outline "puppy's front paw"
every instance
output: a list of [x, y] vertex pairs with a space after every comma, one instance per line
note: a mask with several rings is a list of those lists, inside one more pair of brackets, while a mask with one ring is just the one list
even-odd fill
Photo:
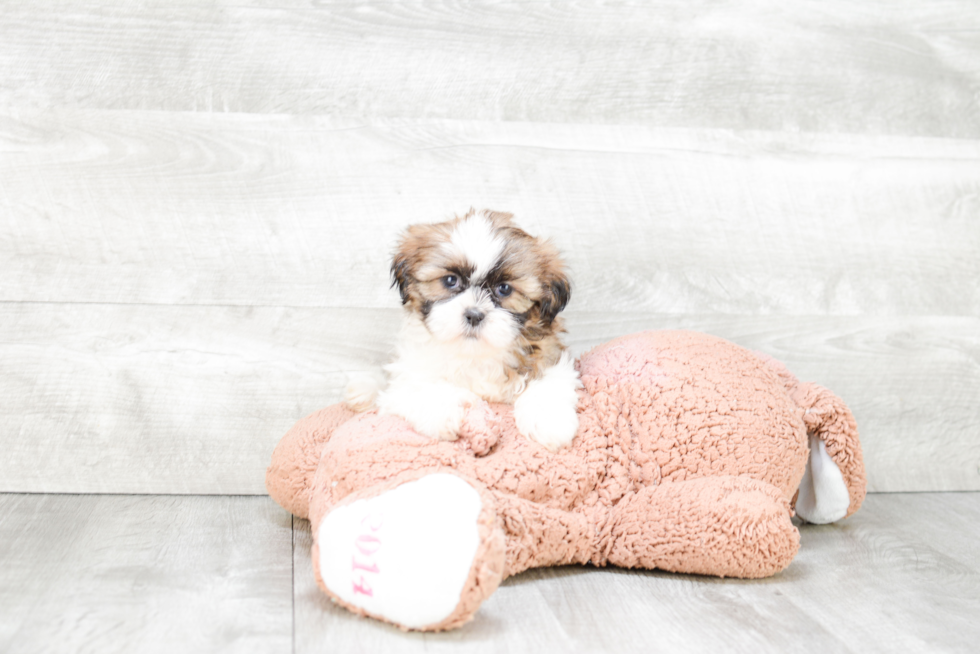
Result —
[[434, 401], [424, 403], [415, 408], [410, 416], [405, 416], [416, 431], [423, 435], [443, 441], [456, 441], [466, 413], [466, 405], [452, 401]]
[[571, 444], [578, 430], [578, 417], [577, 412], [578, 390], [583, 387], [570, 357], [566, 352], [557, 364], [546, 371], [543, 377], [530, 382], [525, 390], [517, 399], [514, 406], [514, 415], [517, 427], [521, 433], [552, 451], [556, 451]]
[[527, 437], [537, 442], [552, 451], [556, 451], [571, 444], [578, 429], [578, 417], [574, 407], [554, 405], [535, 405], [530, 402], [522, 403], [523, 394], [515, 404], [514, 411], [515, 421], [520, 432]]
[[384, 387], [384, 377], [379, 373], [352, 373], [344, 392], [344, 403], [352, 410], [359, 413], [371, 409], [374, 405], [380, 389]]
[[476, 395], [468, 391], [447, 385], [435, 385], [421, 384], [414, 387], [392, 386], [377, 399], [381, 413], [400, 416], [407, 420], [419, 434], [444, 441], [456, 441], [468, 407], [480, 400]]

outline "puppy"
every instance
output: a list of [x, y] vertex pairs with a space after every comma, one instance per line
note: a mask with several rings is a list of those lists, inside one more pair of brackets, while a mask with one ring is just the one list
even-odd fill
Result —
[[402, 236], [391, 266], [393, 286], [397, 286], [406, 315], [396, 343], [394, 360], [385, 367], [389, 383], [381, 392], [373, 383], [350, 385], [345, 396], [348, 406], [363, 411], [376, 404], [380, 412], [404, 417], [419, 433], [443, 440], [456, 440], [467, 408], [481, 401], [511, 403], [519, 432], [554, 451], [571, 443], [578, 429], [577, 390], [582, 387], [577, 371], [559, 336], [564, 331], [560, 314], [570, 298], [570, 283], [556, 249], [550, 243], [533, 237], [512, 224], [512, 214], [471, 210], [465, 215], [443, 223], [411, 225]]

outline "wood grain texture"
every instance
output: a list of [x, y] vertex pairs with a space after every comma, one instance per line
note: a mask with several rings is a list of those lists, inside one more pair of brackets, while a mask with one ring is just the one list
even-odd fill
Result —
[[[705, 330], [781, 359], [801, 377], [827, 386], [848, 401], [859, 421], [871, 490], [980, 490], [980, 14], [971, 0], [845, 3], [839, 0], [481, 2], [324, 0], [108, 3], [103, 0], [63, 0], [55, 4], [0, 3], [0, 491], [259, 494], [272, 448], [294, 420], [337, 400], [350, 374], [384, 362], [399, 318], [386, 270], [396, 232], [411, 222], [441, 219], [474, 205], [514, 211], [528, 231], [551, 237], [566, 254], [575, 282], [567, 339], [576, 354], [615, 336], [653, 327]], [[469, 626], [447, 635], [405, 634], [332, 607], [312, 583], [309, 528], [262, 497], [0, 495], [0, 651], [7, 652], [588, 652], [974, 652], [980, 639], [979, 494], [871, 494], [859, 514], [838, 525], [802, 528], [802, 552], [783, 575], [754, 582], [607, 569], [557, 568], [527, 573], [506, 582]]]
[[854, 525], [808, 527], [802, 530], [801, 554], [812, 545], [813, 554], [806, 559], [808, 569], [816, 574], [806, 588], [786, 587], [783, 595], [840, 637], [836, 624], [854, 624], [844, 640], [852, 651], [975, 652], [980, 634], [980, 625], [974, 617], [980, 613], [980, 550], [976, 546], [976, 527], [980, 520], [980, 493], [964, 494], [920, 494], [870, 495], [868, 506], [860, 509], [861, 520]]
[[567, 256], [575, 286], [569, 311], [572, 344], [579, 349], [640, 328], [680, 327], [710, 331], [783, 359], [802, 377], [830, 386], [852, 406], [862, 429], [872, 490], [980, 490], [980, 284], [980, 15], [968, 0], [933, 3], [733, 2], [322, 2], [114, 3], [67, 0], [43, 8], [11, 2], [0, 6], [0, 426], [0, 490], [66, 492], [259, 493], [271, 449], [294, 420], [337, 399], [350, 373], [384, 361], [397, 321], [397, 295], [388, 287], [388, 257], [397, 232], [411, 222], [442, 219], [473, 205], [511, 210], [529, 231], [552, 238]]
[[[296, 419], [338, 400], [351, 372], [371, 370], [387, 360], [400, 317], [400, 310], [163, 306], [24, 303], [0, 305], [5, 320], [0, 323], [0, 450], [0, 491], [57, 492], [264, 493], [264, 472], [275, 444]], [[569, 311], [567, 341], [575, 355], [614, 337], [647, 329], [690, 329], [710, 332], [784, 361], [799, 377], [825, 385], [847, 401], [858, 418], [871, 491], [980, 490], [980, 402], [980, 318], [939, 318], [678, 316], [646, 313], [614, 314]]]
[[33, 495], [0, 495], [0, 650], [10, 654], [145, 652], [243, 652], [289, 652], [292, 638], [292, 606], [291, 519], [268, 498]]
[[337, 400], [347, 381], [347, 373], [364, 366], [357, 361], [362, 349], [368, 348], [371, 360], [378, 354], [378, 341], [393, 332], [395, 325], [380, 333], [378, 316], [348, 311], [319, 311], [273, 308], [58, 304], [5, 304], [0, 325], [0, 388], [3, 394], [1, 440], [5, 455], [0, 462], [0, 491], [68, 492], [264, 494], [264, 472], [276, 443], [295, 420]]
[[858, 514], [837, 525], [801, 527], [802, 549], [790, 567], [775, 577], [761, 580], [735, 580], [609, 568], [570, 567], [533, 570], [508, 580], [482, 607], [473, 622], [456, 631], [442, 634], [405, 634], [389, 626], [355, 616], [331, 604], [315, 585], [308, 553], [311, 543], [308, 521], [296, 520], [296, 654], [321, 651], [327, 646], [350, 652], [612, 652], [855, 652], [973, 652], [980, 633], [975, 617], [980, 610], [980, 554], [975, 546], [977, 521], [980, 517], [980, 493], [961, 494], [871, 494]]
[[980, 134], [976, 95], [980, 86], [980, 17], [971, 1], [850, 3], [810, 0], [789, 6], [774, 0], [744, 0], [735, 3], [649, 2], [357, 2], [243, 2], [177, 3], [157, 1], [126, 6], [108, 2], [70, 2], [42, 12], [31, 4], [7, 3], [0, 14], [1, 107], [48, 109], [53, 107], [304, 114], [583, 123], [617, 123], [821, 132], [896, 134], [977, 138]]
[[576, 286], [572, 305], [589, 311], [814, 315], [980, 315], [980, 141], [962, 140], [666, 129], [638, 126], [559, 125], [403, 120], [371, 123], [317, 117], [237, 116], [139, 112], [68, 111], [0, 117], [0, 301], [98, 302], [369, 307], [396, 306], [387, 274], [391, 249], [398, 233], [410, 222], [440, 220], [475, 205], [512, 210], [528, 231], [551, 237], [566, 254]]

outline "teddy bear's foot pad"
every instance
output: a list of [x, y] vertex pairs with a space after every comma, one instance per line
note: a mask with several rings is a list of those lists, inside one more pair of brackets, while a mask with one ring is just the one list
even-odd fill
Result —
[[797, 515], [811, 524], [829, 524], [846, 517], [850, 502], [849, 491], [839, 468], [827, 451], [824, 442], [812, 434], [809, 438], [810, 452], [795, 507]]
[[411, 629], [419, 629], [439, 623], [449, 617], [460, 603], [461, 594], [471, 570], [480, 541], [477, 521], [483, 506], [478, 492], [465, 481], [451, 474], [437, 473], [401, 485], [379, 495], [359, 500], [333, 510], [321, 522], [318, 533], [321, 578], [328, 589], [342, 600], [372, 615]]

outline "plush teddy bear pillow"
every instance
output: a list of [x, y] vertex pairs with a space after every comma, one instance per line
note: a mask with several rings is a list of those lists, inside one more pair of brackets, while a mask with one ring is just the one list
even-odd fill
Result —
[[312, 554], [317, 583], [332, 599], [353, 611], [414, 630], [451, 629], [469, 620], [502, 579], [532, 567], [584, 563], [750, 578], [776, 574], [790, 564], [799, 546], [799, 534], [791, 519], [794, 512], [806, 521], [824, 523], [842, 519], [857, 510], [865, 494], [865, 477], [855, 421], [844, 403], [825, 388], [796, 380], [781, 364], [716, 337], [690, 332], [645, 332], [616, 339], [583, 355], [578, 362], [584, 389], [579, 396], [580, 429], [571, 447], [554, 453], [518, 434], [510, 405], [481, 404], [470, 409], [457, 442], [434, 441], [416, 434], [403, 419], [370, 412], [359, 415], [338, 404], [298, 421], [277, 446], [265, 480], [271, 496], [294, 515], [310, 519], [314, 542]]

